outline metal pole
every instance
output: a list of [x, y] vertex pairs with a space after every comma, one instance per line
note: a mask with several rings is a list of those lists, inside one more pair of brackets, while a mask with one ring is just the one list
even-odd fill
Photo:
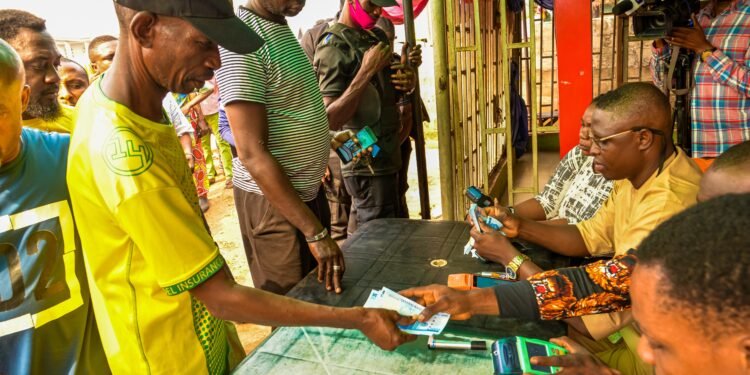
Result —
[[[419, 84], [419, 73], [415, 71], [416, 86], [414, 91], [411, 95], [412, 111], [412, 116], [416, 130], [415, 146], [417, 163], [418, 181], [420, 195], [421, 219], [430, 219], [431, 215], [430, 211], [429, 194], [427, 179], [426, 160], [422, 117], [422, 113]], [[410, 47], [409, 52], [416, 44], [416, 39], [414, 27], [414, 20], [412, 2], [411, 0], [403, 0], [402, 5], [404, 17], [405, 35]]]
[[448, 70], [446, 36], [445, 8], [445, 0], [432, 0], [430, 4], [434, 60], [434, 68], [438, 137], [442, 214], [443, 220], [454, 220], [455, 216], [454, 197], [454, 166], [452, 158], [450, 107], [450, 97], [448, 81]]

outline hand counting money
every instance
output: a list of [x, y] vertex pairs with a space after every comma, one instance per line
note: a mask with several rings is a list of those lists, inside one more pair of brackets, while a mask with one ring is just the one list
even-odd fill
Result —
[[[380, 290], [372, 290], [369, 297], [364, 306], [368, 308], [382, 308], [395, 311], [401, 315], [406, 316], [417, 316], [425, 307], [385, 287]], [[415, 322], [409, 325], [399, 327], [403, 332], [416, 335], [436, 335], [441, 333], [447, 324], [450, 318], [450, 314], [442, 313], [438, 313], [426, 322]]]

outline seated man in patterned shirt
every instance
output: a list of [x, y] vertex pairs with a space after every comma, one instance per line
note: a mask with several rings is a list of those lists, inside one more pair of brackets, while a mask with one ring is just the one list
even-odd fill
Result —
[[[551, 224], [574, 224], [592, 218], [609, 196], [614, 182], [607, 179], [602, 175], [594, 172], [593, 165], [593, 157], [590, 153], [591, 145], [590, 135], [591, 117], [595, 107], [595, 100], [585, 110], [581, 120], [581, 127], [579, 135], [579, 146], [571, 149], [561, 161], [542, 192], [535, 197], [522, 202], [514, 207], [507, 207], [518, 216], [531, 220], [546, 221]], [[507, 264], [513, 257], [519, 253], [510, 241], [501, 236], [491, 238], [473, 229], [472, 236], [476, 241], [474, 246], [479, 255], [488, 260], [502, 264]]]

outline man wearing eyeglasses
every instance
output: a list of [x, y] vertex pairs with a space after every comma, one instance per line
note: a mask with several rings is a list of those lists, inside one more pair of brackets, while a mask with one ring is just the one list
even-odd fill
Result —
[[[616, 181], [611, 195], [596, 215], [575, 225], [551, 225], [523, 218], [498, 205], [485, 211], [502, 222], [504, 233], [510, 238], [518, 238], [538, 244], [563, 255], [580, 257], [624, 255], [630, 249], [636, 248], [645, 237], [661, 223], [695, 203], [701, 177], [700, 169], [683, 151], [675, 147], [672, 141], [670, 106], [667, 98], [654, 85], [647, 83], [630, 83], [603, 95], [597, 99], [591, 125], [593, 169], [608, 179]], [[630, 326], [632, 319], [629, 312], [604, 314], [593, 306], [584, 317], [566, 319], [573, 329], [571, 335], [590, 350], [597, 353], [611, 366], [630, 374], [648, 374], [648, 369], [628, 347], [640, 334]], [[508, 267], [515, 266], [516, 273], [524, 273], [524, 268], [534, 267], [525, 255], [520, 255]], [[499, 307], [508, 315], [524, 308], [519, 304]], [[564, 288], [569, 286], [557, 284], [556, 288]], [[567, 301], [559, 301], [561, 307]], [[587, 304], [582, 300], [575, 303]]]

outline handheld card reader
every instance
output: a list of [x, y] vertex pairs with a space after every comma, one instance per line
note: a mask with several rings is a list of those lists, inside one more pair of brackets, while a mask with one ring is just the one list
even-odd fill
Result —
[[493, 201], [490, 197], [486, 195], [479, 189], [474, 186], [469, 186], [465, 192], [466, 197], [472, 202], [483, 208], [485, 207], [489, 207], [493, 205]]
[[552, 374], [559, 372], [562, 368], [547, 366], [538, 366], [530, 364], [530, 358], [536, 356], [549, 356], [564, 355], [568, 353], [566, 349], [547, 341], [522, 337], [518, 336], [502, 338], [494, 342], [491, 347], [494, 371], [494, 375], [512, 375], [531, 374], [535, 375]]
[[369, 126], [366, 126], [355, 134], [360, 144], [355, 143], [354, 140], [350, 139], [345, 142], [335, 150], [337, 154], [344, 164], [346, 164], [352, 161], [354, 157], [360, 153], [362, 149], [372, 148], [371, 157], [376, 157], [380, 150], [380, 149], [376, 143], [378, 139], [372, 130]]
[[509, 280], [466, 273], [461, 273], [459, 274], [452, 274], [448, 276], [447, 286], [454, 289], [464, 291], [482, 288], [486, 288], [501, 285], [506, 285], [513, 282]]

